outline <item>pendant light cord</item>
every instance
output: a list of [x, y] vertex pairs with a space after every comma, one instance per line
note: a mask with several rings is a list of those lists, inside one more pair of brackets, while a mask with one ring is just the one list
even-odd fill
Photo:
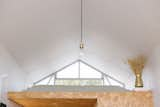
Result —
[[83, 0], [81, 0], [81, 44], [83, 41]]
[[80, 45], [80, 49], [83, 49], [84, 48], [83, 37], [83, 0], [81, 0], [81, 32]]

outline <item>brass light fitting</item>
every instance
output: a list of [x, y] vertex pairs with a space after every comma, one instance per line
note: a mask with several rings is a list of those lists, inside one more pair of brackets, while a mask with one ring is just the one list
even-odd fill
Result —
[[84, 45], [81, 41], [80, 45], [80, 49], [83, 49], [84, 47]]

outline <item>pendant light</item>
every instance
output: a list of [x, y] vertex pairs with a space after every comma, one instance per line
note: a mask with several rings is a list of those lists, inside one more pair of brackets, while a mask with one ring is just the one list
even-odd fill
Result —
[[85, 54], [82, 52], [84, 48], [84, 43], [83, 38], [84, 40], [83, 35], [84, 37], [83, 32], [84, 34], [83, 28], [84, 30], [83, 25], [83, 0], [81, 0], [81, 29], [80, 42], [80, 48], [79, 46], [80, 50], [80, 56], [83, 56]]
[[80, 45], [80, 49], [83, 49], [84, 48], [83, 37], [83, 0], [81, 0], [81, 32]]

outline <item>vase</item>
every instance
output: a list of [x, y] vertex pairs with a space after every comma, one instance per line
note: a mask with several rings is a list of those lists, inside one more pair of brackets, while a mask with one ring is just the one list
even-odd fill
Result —
[[144, 87], [143, 86], [142, 74], [136, 74], [136, 76], [135, 87], [140, 88]]

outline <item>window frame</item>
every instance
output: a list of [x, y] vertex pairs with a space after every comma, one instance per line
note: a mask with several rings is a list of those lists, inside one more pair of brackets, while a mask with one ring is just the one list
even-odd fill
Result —
[[[124, 88], [125, 88], [125, 84], [122, 82], [118, 80], [111, 76], [107, 75], [107, 74], [102, 72], [98, 69], [81, 60], [79, 60], [81, 59], [77, 60], [67, 65], [53, 73], [43, 78], [38, 81], [33, 83], [33, 85], [37, 85], [38, 84], [42, 81], [48, 78], [49, 78], [49, 82], [46, 84], [44, 85], [48, 85], [53, 78], [54, 76], [54, 83], [50, 85], [55, 85], [55, 81], [58, 80], [102, 80], [103, 84], [98, 86], [106, 86], [105, 81], [106, 80], [109, 86], [113, 84], [111, 83], [110, 79], [114, 81], [119, 84], [119, 86], [123, 87]], [[78, 72], [79, 72], [78, 76], [79, 74], [78, 78], [57, 78], [57, 73], [60, 72], [68, 67], [73, 65], [73, 64], [77, 63], [78, 61]], [[82, 63], [87, 66], [100, 73], [101, 74], [101, 78], [80, 78], [80, 63]]]

